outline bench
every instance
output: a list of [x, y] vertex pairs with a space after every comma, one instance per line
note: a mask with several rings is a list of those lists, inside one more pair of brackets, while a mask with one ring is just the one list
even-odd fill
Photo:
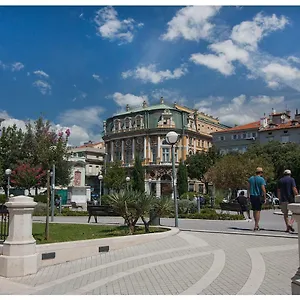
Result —
[[221, 202], [223, 203], [220, 203], [221, 212], [226, 211], [234, 211], [238, 213], [242, 213], [240, 204], [236, 202], [231, 202], [227, 203]]
[[88, 219], [88, 223], [89, 223], [92, 216], [94, 217], [95, 221], [96, 224], [97, 222], [97, 216], [110, 216], [115, 215], [114, 211], [113, 210], [110, 206], [106, 205], [94, 205], [88, 204], [87, 209], [89, 215]]

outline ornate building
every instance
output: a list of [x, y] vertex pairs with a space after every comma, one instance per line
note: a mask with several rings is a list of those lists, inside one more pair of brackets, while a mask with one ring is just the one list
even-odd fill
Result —
[[[145, 188], [147, 192], [151, 191], [159, 197], [164, 194], [170, 194], [172, 191], [171, 185], [172, 175], [171, 152], [171, 146], [166, 143], [165, 138], [166, 134], [171, 130], [179, 133], [179, 139], [176, 145], [175, 152], [175, 164], [177, 168], [180, 160], [181, 159], [185, 160], [188, 155], [191, 155], [199, 151], [206, 151], [211, 147], [212, 139], [211, 132], [223, 129], [226, 127], [220, 124], [218, 120], [197, 111], [175, 104], [171, 105], [164, 102], [162, 97], [159, 104], [150, 106], [144, 101], [142, 108], [136, 109], [131, 109], [127, 104], [126, 112], [119, 114], [107, 119], [103, 124], [104, 132], [103, 138], [108, 156], [108, 161], [112, 162], [117, 160], [121, 162], [124, 167], [133, 168], [135, 156], [139, 155], [145, 167]], [[195, 191], [199, 191], [199, 184], [202, 188], [202, 183], [197, 182], [195, 185], [192, 180], [190, 186], [190, 190]]]

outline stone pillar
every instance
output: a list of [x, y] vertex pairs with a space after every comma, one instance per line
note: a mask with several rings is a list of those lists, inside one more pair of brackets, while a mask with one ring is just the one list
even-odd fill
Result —
[[160, 177], [156, 182], [156, 197], [161, 197], [161, 184]]
[[136, 159], [135, 158], [135, 140], [133, 137], [132, 142], [132, 160]]
[[113, 162], [114, 158], [114, 145], [112, 140], [111, 143], [111, 157], [110, 161]]
[[[297, 223], [298, 227], [298, 249], [299, 261], [299, 265], [300, 266], [300, 199], [300, 195], [299, 195], [295, 197], [295, 203], [292, 203], [288, 205], [289, 210], [291, 210], [293, 214], [293, 217]], [[292, 291], [292, 295], [300, 295], [300, 267], [299, 267], [296, 273], [292, 278], [291, 287]]]
[[157, 139], [157, 160], [158, 158], [161, 162], [160, 148], [160, 144], [161, 144], [160, 140], [160, 136], [158, 136]]
[[143, 153], [145, 161], [146, 163], [147, 155], [147, 138], [148, 137], [144, 136], [144, 155]]
[[23, 276], [31, 274], [35, 274], [38, 270], [38, 255], [36, 251], [36, 241], [32, 235], [32, 214], [37, 203], [33, 201], [33, 197], [21, 196], [17, 196], [9, 199], [10, 200], [6, 203], [9, 213], [9, 235], [3, 245], [3, 255], [0, 255], [0, 276], [7, 277], [14, 277]]
[[121, 160], [124, 164], [124, 140], [122, 140], [121, 149]]

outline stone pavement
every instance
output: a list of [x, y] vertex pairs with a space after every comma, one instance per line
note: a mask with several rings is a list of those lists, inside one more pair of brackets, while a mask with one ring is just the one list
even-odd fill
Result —
[[30, 294], [53, 295], [69, 294], [108, 295], [130, 294], [163, 295], [187, 294], [222, 295], [291, 294], [291, 278], [296, 272], [298, 265], [298, 255], [297, 240], [288, 238], [211, 233], [181, 231], [177, 235], [139, 245], [133, 246], [62, 264], [43, 268], [36, 274], [14, 279], [0, 279], [0, 294]]

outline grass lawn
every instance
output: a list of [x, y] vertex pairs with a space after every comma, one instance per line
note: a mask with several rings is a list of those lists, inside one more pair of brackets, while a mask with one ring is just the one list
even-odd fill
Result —
[[[36, 240], [37, 244], [53, 243], [60, 242], [76, 241], [81, 240], [94, 239], [111, 237], [124, 236], [128, 235], [129, 231], [127, 226], [120, 226], [98, 225], [72, 224], [50, 224], [50, 240], [48, 241], [44, 239], [45, 225], [44, 223], [33, 223], [33, 235]], [[150, 227], [150, 232], [161, 232], [166, 231], [169, 229]], [[136, 234], [144, 234], [144, 226], [140, 226], [136, 228]]]

